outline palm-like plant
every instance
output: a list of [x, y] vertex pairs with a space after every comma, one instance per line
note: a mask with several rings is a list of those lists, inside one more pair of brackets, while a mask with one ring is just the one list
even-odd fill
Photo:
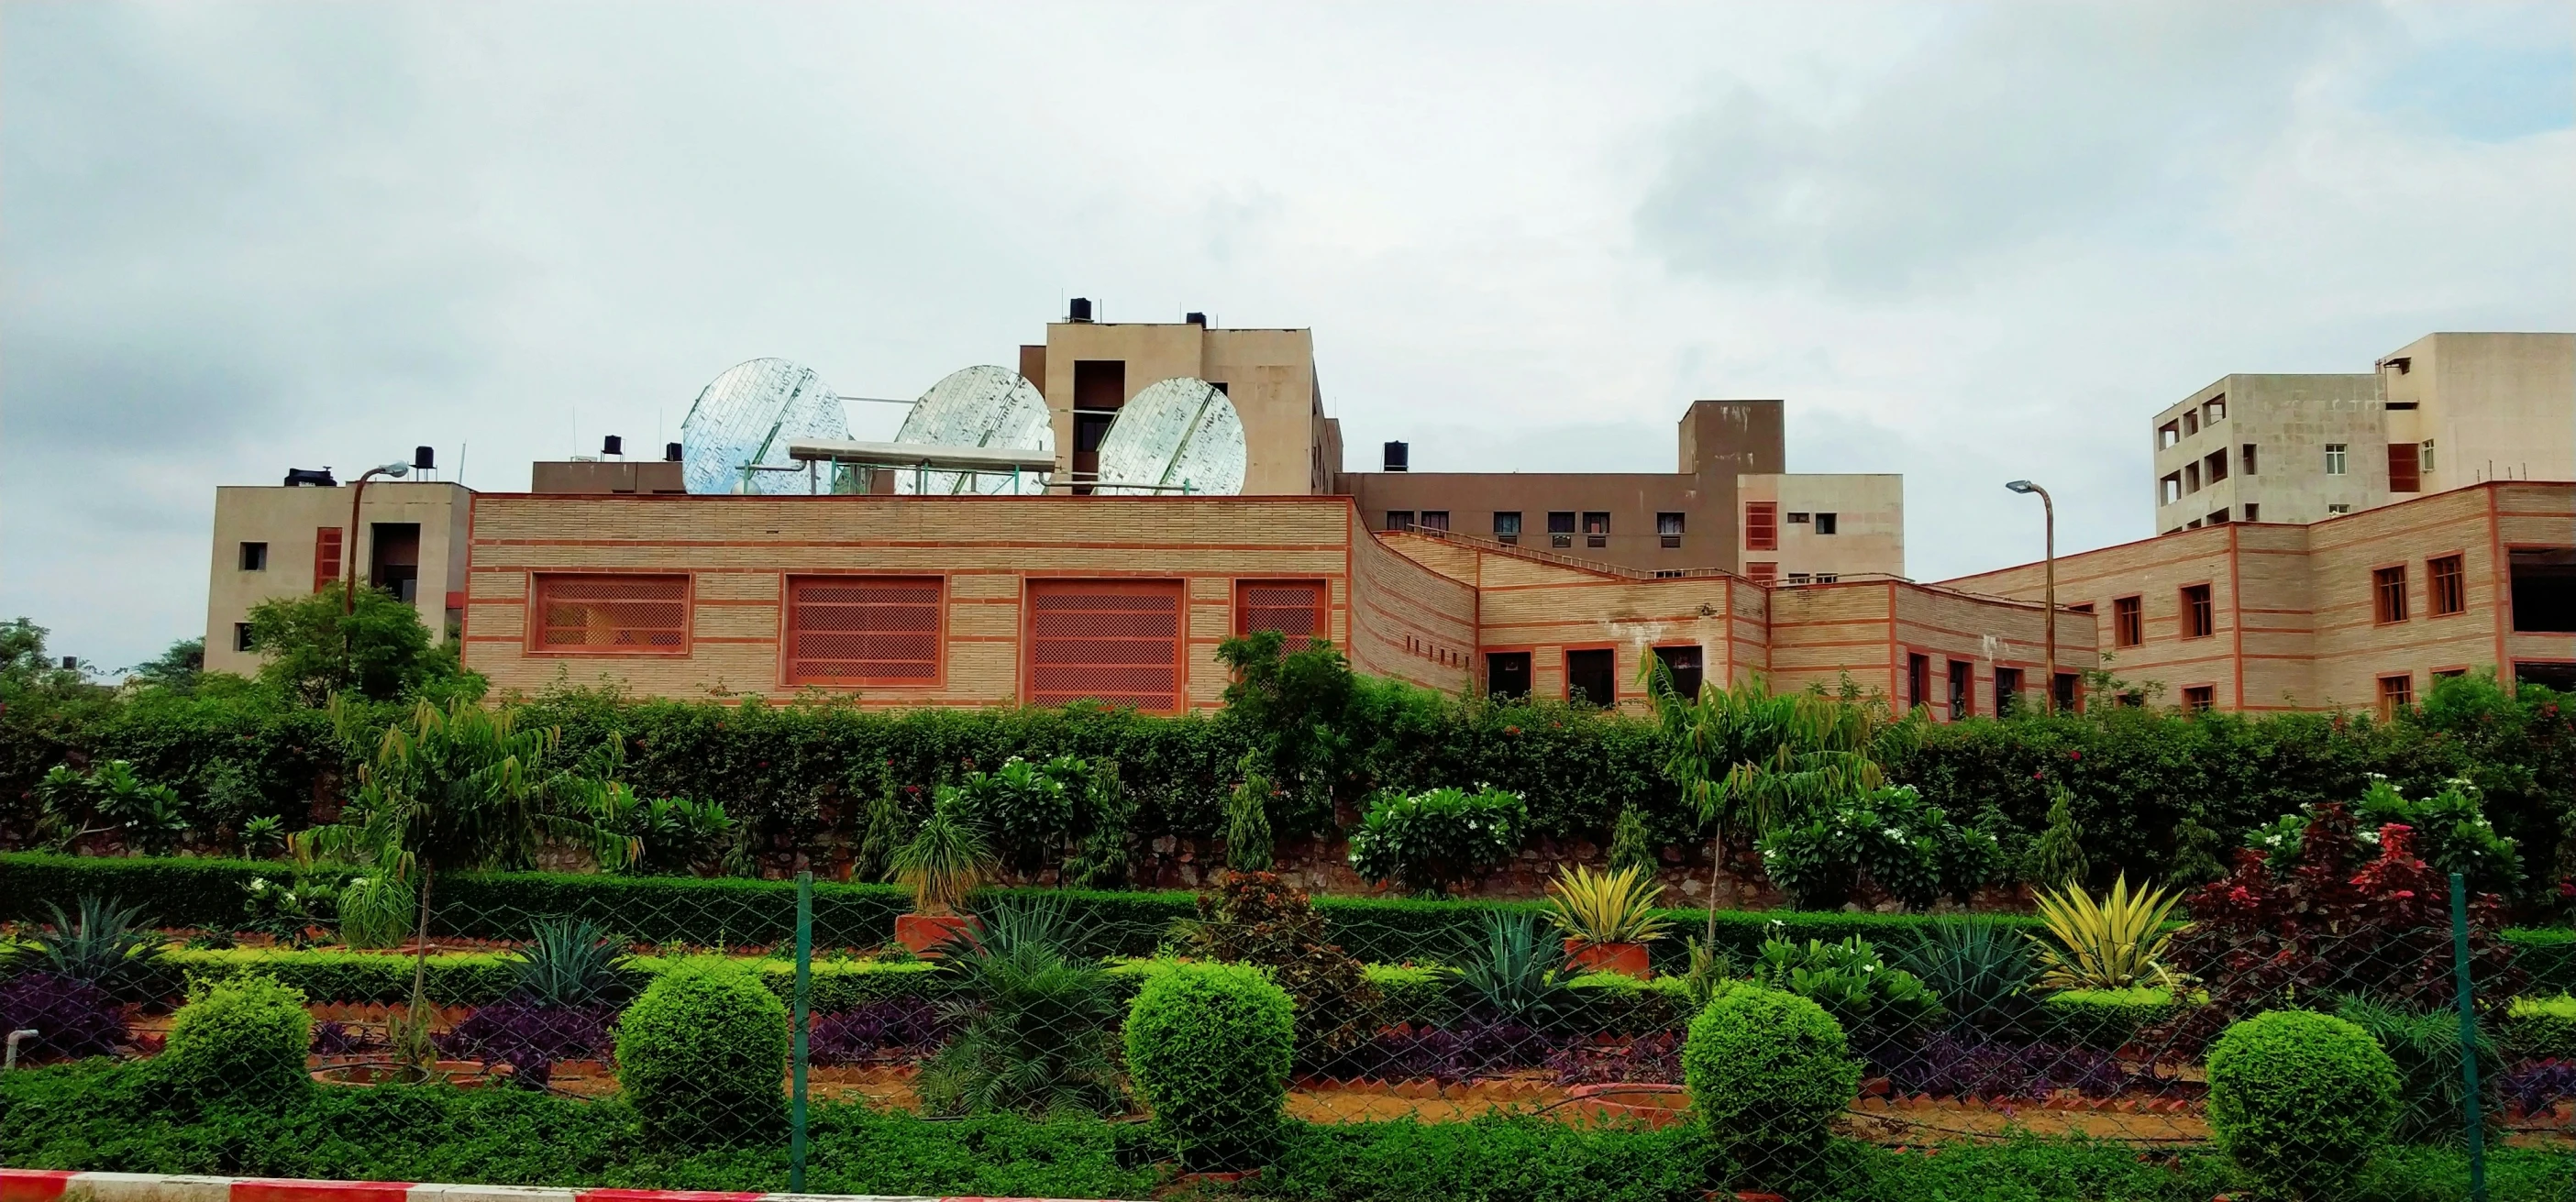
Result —
[[[1925, 724], [1919, 712], [1891, 719], [1879, 704], [1812, 693], [1772, 694], [1758, 675], [1723, 689], [1703, 686], [1695, 700], [1680, 697], [1661, 658], [1648, 656], [1641, 672], [1668, 749], [1664, 768], [1712, 831], [1712, 887], [1723, 870], [1723, 840], [1732, 830], [1759, 836], [1834, 799], [1867, 795], [1884, 785], [1883, 765], [1920, 746]], [[1710, 908], [1707, 937], [1713, 944], [1716, 934], [1716, 906]]]
[[1069, 953], [1063, 934], [1063, 909], [1058, 903], [1002, 903], [987, 915], [981, 936], [953, 941], [943, 970], [960, 978], [962, 996], [945, 1007], [960, 1032], [923, 1070], [920, 1088], [935, 1108], [954, 1112], [1008, 1110], [1031, 1114], [1112, 1112], [1123, 1105], [1110, 1039], [1120, 1020], [1120, 1008], [1108, 989], [1100, 965]]
[[931, 814], [915, 829], [912, 837], [889, 857], [897, 879], [914, 891], [917, 911], [924, 914], [950, 914], [986, 877], [995, 865], [993, 855], [981, 832], [959, 813], [957, 793], [951, 788], [943, 787]]
[[1564, 867], [1548, 889], [1549, 921], [1569, 937], [1592, 945], [1651, 942], [1666, 933], [1669, 924], [1656, 914], [1654, 907], [1664, 888], [1634, 866], [1601, 873], [1583, 865]]
[[140, 907], [120, 907], [115, 899], [84, 895], [77, 900], [75, 914], [66, 914], [57, 904], [47, 903], [51, 919], [44, 930], [11, 947], [0, 965], [10, 973], [26, 970], [42, 971], [114, 992], [163, 953], [165, 939], [142, 920]]
[[2179, 895], [2168, 896], [2164, 890], [2143, 888], [2132, 894], [2122, 874], [2100, 902], [2072, 883], [2061, 890], [2041, 890], [2036, 905], [2054, 943], [2030, 935], [2042, 972], [2038, 984], [2053, 989], [2120, 989], [2174, 984], [2174, 974], [2162, 962], [2173, 936], [2164, 929], [2181, 900]]

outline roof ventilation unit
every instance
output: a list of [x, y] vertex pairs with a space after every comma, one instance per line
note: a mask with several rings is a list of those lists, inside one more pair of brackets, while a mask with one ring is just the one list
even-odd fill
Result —
[[303, 486], [328, 487], [337, 487], [338, 483], [329, 467], [321, 469], [289, 468], [284, 479], [284, 486], [290, 487]]

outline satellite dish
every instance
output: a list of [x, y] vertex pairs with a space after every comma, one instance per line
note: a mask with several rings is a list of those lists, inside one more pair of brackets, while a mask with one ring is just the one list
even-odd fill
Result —
[[760, 358], [731, 367], [705, 387], [689, 408], [681, 427], [683, 482], [689, 494], [798, 494], [845, 491], [846, 468], [834, 465], [821, 475], [788, 458], [788, 441], [798, 438], [847, 439], [849, 430], [842, 402], [812, 369], [779, 358]]
[[[1054, 449], [1052, 417], [1043, 394], [1015, 371], [1001, 366], [983, 365], [962, 368], [938, 381], [913, 404], [894, 441], [901, 444], [1039, 451], [1051, 455]], [[896, 492], [942, 494], [1007, 493], [1015, 488], [1043, 492], [1046, 474], [1017, 478], [1007, 473], [925, 472], [893, 472]]]
[[1197, 378], [1179, 377], [1153, 383], [1124, 404], [1098, 449], [1099, 494], [1239, 494], [1244, 484], [1247, 454], [1241, 422], [1225, 391]]

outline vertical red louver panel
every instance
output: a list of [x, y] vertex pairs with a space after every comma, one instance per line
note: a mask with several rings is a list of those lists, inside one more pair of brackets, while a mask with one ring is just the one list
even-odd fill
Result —
[[1030, 581], [1028, 585], [1027, 675], [1030, 702], [1043, 706], [1088, 699], [1150, 712], [1177, 712], [1181, 707], [1184, 602], [1180, 581]]
[[533, 608], [531, 650], [539, 652], [613, 654], [687, 654], [689, 577], [682, 575], [578, 575], [538, 574], [532, 582]]
[[824, 577], [793, 578], [789, 582], [787, 683], [798, 685], [934, 685], [940, 680], [943, 583], [940, 578]]
[[343, 548], [342, 540], [343, 532], [340, 527], [319, 527], [316, 531], [313, 591], [320, 592], [329, 584], [339, 579], [341, 573]]
[[1292, 649], [1302, 648], [1310, 638], [1329, 641], [1330, 633], [1326, 611], [1326, 585], [1320, 581], [1243, 581], [1237, 585], [1235, 634], [1241, 635], [1260, 630], [1276, 630], [1289, 637], [1286, 644]]
[[1777, 550], [1777, 502], [1748, 502], [1745, 506], [1744, 539], [1747, 550]]

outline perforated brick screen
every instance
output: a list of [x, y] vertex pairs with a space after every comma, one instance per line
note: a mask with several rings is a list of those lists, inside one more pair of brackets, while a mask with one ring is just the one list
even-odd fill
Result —
[[787, 676], [790, 684], [935, 683], [939, 677], [942, 586], [940, 578], [806, 577], [789, 581], [788, 652]]
[[1183, 597], [1179, 581], [1032, 581], [1028, 584], [1029, 626], [1027, 648], [1031, 703], [1049, 705], [1088, 699], [1155, 712], [1176, 712], [1180, 706]]
[[540, 651], [677, 654], [687, 650], [688, 577], [679, 575], [539, 575], [533, 580], [535, 649]]

